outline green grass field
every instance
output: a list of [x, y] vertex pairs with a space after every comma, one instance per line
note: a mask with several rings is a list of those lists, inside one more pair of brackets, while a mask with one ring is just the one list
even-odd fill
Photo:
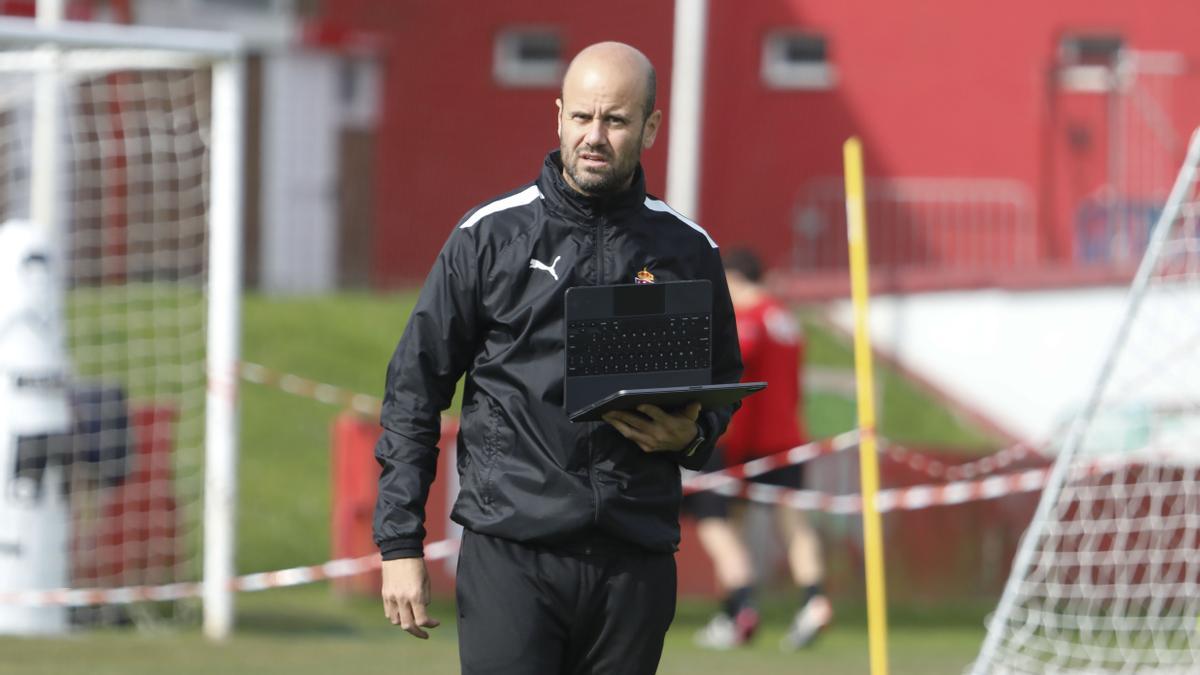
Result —
[[[238, 598], [238, 633], [226, 645], [205, 643], [195, 628], [150, 633], [127, 630], [106, 630], [53, 640], [0, 638], [0, 675], [87, 675], [196, 675], [252, 673], [258, 675], [312, 675], [328, 673], [449, 675], [458, 672], [454, 625], [448, 622], [434, 631], [429, 642], [415, 640], [387, 623], [378, 604], [371, 600], [337, 598], [323, 585], [246, 594]], [[707, 619], [708, 603], [682, 602], [668, 637], [659, 673], [666, 675], [777, 675], [792, 673], [831, 675], [867, 674], [868, 670], [866, 627], [862, 615], [842, 616], [810, 649], [798, 653], [782, 654], [776, 647], [787, 617], [777, 608], [767, 607], [765, 626], [752, 646], [731, 652], [709, 652], [692, 647], [691, 635]], [[980, 614], [943, 612], [936, 615], [896, 617], [889, 636], [891, 675], [949, 675], [959, 673], [975, 654], [982, 639]], [[433, 615], [446, 621], [453, 617], [453, 607], [441, 601], [432, 607]]]
[[[455, 673], [457, 668], [453, 625], [442, 626], [428, 644], [413, 640], [387, 624], [376, 601], [336, 599], [324, 584], [307, 587], [244, 594], [238, 597], [238, 633], [227, 645], [213, 646], [203, 640], [196, 625], [157, 630], [114, 629], [73, 635], [63, 639], [0, 639], [0, 673], [289, 673]], [[244, 573], [324, 562], [329, 556], [330, 474], [330, 425], [338, 409], [265, 386], [243, 384], [237, 568]], [[288, 299], [247, 296], [244, 307], [244, 360], [371, 395], [382, 393], [385, 368], [414, 300], [414, 295], [342, 294], [328, 297]], [[704, 652], [691, 647], [691, 635], [709, 617], [711, 602], [682, 601], [659, 672], [699, 675], [710, 673], [866, 673], [867, 653], [865, 621], [858, 607], [840, 607], [838, 623], [811, 650], [798, 654], [783, 655], [774, 647], [788, 619], [786, 606], [764, 608], [768, 620], [760, 640], [750, 649], [729, 653]], [[938, 608], [929, 612], [895, 615], [890, 636], [893, 674], [959, 673], [981, 643], [983, 607], [973, 611]], [[888, 438], [916, 445], [950, 446], [983, 453], [997, 446], [994, 440], [962, 420], [896, 373], [880, 368], [881, 432]], [[855, 402], [843, 392], [813, 391], [806, 396], [805, 414], [811, 435], [822, 438], [855, 427]], [[852, 362], [850, 348], [813, 314], [803, 314], [808, 335], [808, 365], [850, 373]], [[454, 617], [452, 608], [442, 603], [435, 614], [445, 620]]]

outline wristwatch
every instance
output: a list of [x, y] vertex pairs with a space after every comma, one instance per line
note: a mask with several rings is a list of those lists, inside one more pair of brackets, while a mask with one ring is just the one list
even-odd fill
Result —
[[683, 454], [688, 457], [692, 456], [700, 446], [704, 444], [707, 439], [702, 425], [698, 421], [695, 423], [696, 429], [696, 435], [694, 439], [687, 448], [683, 450]]

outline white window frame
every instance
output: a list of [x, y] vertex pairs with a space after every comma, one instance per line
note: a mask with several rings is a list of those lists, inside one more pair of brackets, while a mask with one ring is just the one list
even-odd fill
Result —
[[[540, 26], [509, 27], [497, 33], [494, 43], [493, 74], [494, 79], [499, 85], [515, 88], [546, 88], [559, 86], [566, 65], [562, 55], [563, 40], [561, 31], [551, 27]], [[529, 61], [521, 58], [521, 44], [524, 39], [540, 39], [548, 37], [558, 41], [559, 49], [559, 57], [553, 61]]]
[[[1119, 86], [1120, 64], [1127, 47], [1123, 36], [1098, 33], [1075, 32], [1062, 35], [1058, 43], [1058, 83], [1062, 90], [1080, 93], [1104, 93], [1114, 90]], [[1080, 61], [1073, 49], [1081, 40], [1115, 38], [1118, 44], [1109, 64]]]
[[830, 90], [837, 84], [837, 69], [831, 64], [827, 52], [823, 61], [795, 62], [788, 59], [788, 42], [793, 39], [813, 38], [821, 40], [828, 44], [827, 38], [821, 33], [796, 29], [779, 29], [768, 32], [763, 40], [761, 67], [762, 81], [771, 89], [792, 90]]
[[372, 56], [358, 56], [348, 55], [342, 57], [338, 65], [337, 84], [339, 103], [344, 125], [358, 129], [372, 129], [376, 126], [379, 114], [381, 97], [381, 78], [379, 64]]

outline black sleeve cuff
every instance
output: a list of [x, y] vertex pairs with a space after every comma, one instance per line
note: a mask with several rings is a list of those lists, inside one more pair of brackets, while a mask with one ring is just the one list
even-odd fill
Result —
[[423, 557], [423, 545], [419, 542], [414, 542], [406, 540], [382, 542], [379, 545], [381, 555], [381, 559], [385, 561], [406, 558], [416, 558]]

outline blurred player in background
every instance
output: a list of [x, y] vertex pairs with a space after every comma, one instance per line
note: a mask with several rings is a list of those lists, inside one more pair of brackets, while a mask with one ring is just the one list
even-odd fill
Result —
[[[801, 385], [804, 342], [802, 328], [792, 313], [769, 294], [761, 283], [763, 271], [759, 258], [750, 250], [740, 249], [723, 256], [729, 290], [734, 307], [746, 381], [769, 381], [769, 388], [745, 401], [703, 471], [714, 471], [792, 448], [804, 442]], [[694, 638], [701, 647], [729, 649], [750, 641], [760, 621], [753, 602], [754, 574], [752, 560], [741, 533], [741, 512], [730, 514], [731, 499], [710, 491], [687, 496], [684, 507], [698, 519], [698, 535], [714, 566], [719, 584], [727, 594], [719, 612]], [[786, 550], [791, 575], [800, 592], [800, 607], [780, 646], [791, 651], [807, 646], [830, 621], [833, 613], [822, 587], [824, 573], [819, 538], [801, 511], [781, 505], [774, 507], [774, 516]], [[757, 476], [752, 481], [796, 489], [803, 485], [803, 465], [792, 465]]]

